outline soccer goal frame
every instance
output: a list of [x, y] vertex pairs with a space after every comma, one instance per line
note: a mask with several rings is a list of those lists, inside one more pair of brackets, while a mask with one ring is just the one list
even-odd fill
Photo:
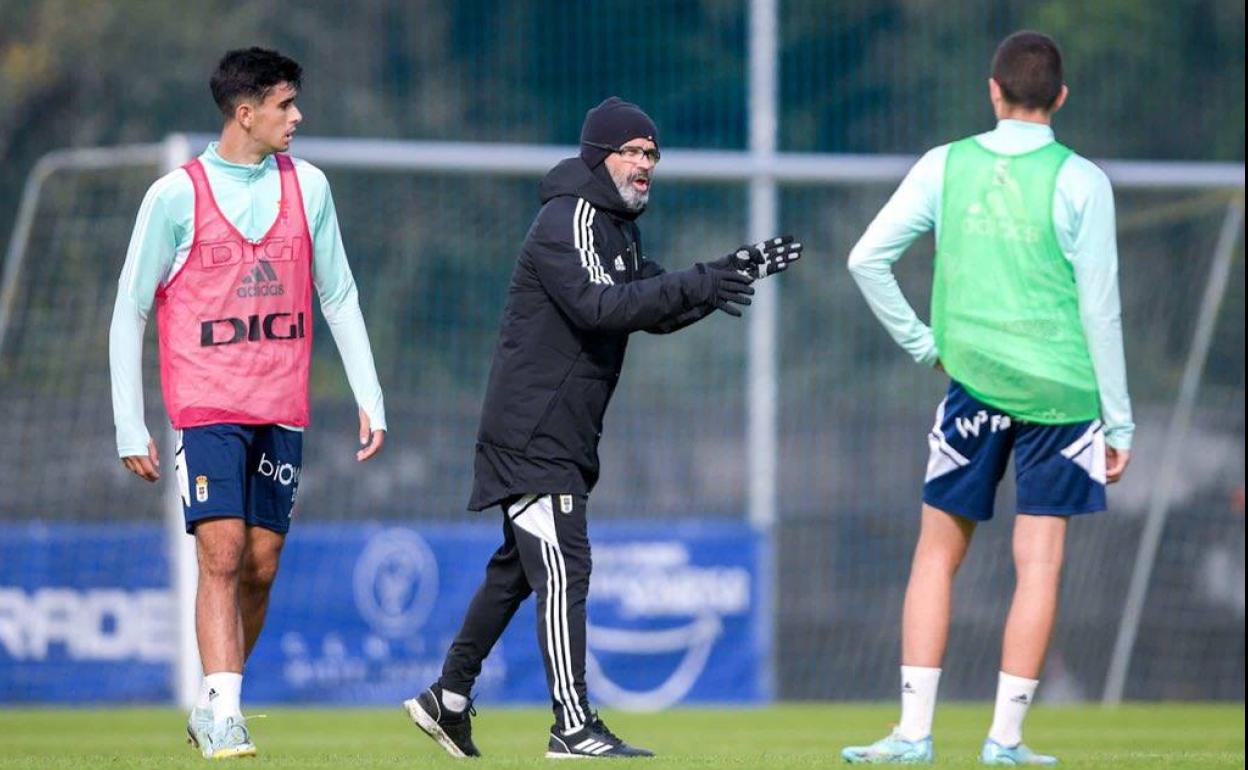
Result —
[[[738, 182], [748, 187], [748, 213], [742, 236], [757, 241], [777, 233], [780, 184], [893, 184], [902, 178], [915, 159], [904, 155], [803, 154], [778, 152], [779, 0], [750, 0], [748, 7], [748, 148], [744, 151], [671, 150], [664, 153], [663, 176], [672, 180]], [[1223, 222], [1172, 416], [1163, 471], [1152, 482], [1151, 501], [1103, 697], [1106, 703], [1120, 702], [1160, 538], [1169, 512], [1175, 457], [1187, 433], [1213, 335], [1214, 319], [1225, 295], [1236, 245], [1242, 237], [1245, 177], [1244, 164], [1189, 162], [1106, 161], [1099, 163], [1118, 188], [1189, 189], [1230, 189], [1234, 192]], [[298, 155], [326, 168], [406, 172], [441, 172], [538, 177], [576, 148], [535, 145], [299, 138]], [[747, 373], [748, 519], [759, 531], [771, 533], [777, 519], [778, 377], [778, 282], [759, 283], [749, 318]], [[0, 280], [0, 354], [3, 347], [43, 182], [55, 173], [74, 170], [150, 166], [169, 172], [187, 161], [214, 136], [177, 133], [156, 144], [54, 151], [39, 160], [26, 182]], [[165, 485], [174, 587], [179, 598], [179, 651], [174, 669], [174, 690], [180, 703], [190, 706], [201, 678], [193, 616], [196, 570], [193, 543], [184, 533], [179, 493], [171, 481]]]
[[[1234, 254], [1243, 234], [1245, 172], [1242, 164], [1193, 162], [1099, 161], [1118, 189], [1221, 189], [1233, 191], [1221, 225], [1175, 403], [1169, 418], [1165, 453], [1159, 474], [1151, 480], [1148, 510], [1101, 700], [1108, 705], [1121, 702], [1161, 537], [1170, 509], [1178, 457], [1190, 428], [1217, 317], [1229, 284]], [[749, 187], [749, 215], [742, 236], [753, 240], [773, 234], [778, 218], [777, 190], [780, 185], [894, 184], [901, 179], [914, 161], [912, 156], [777, 153], [765, 138], [752, 137], [755, 149], [735, 152], [674, 149], [664, 152], [664, 178], [690, 182], [736, 182]], [[324, 168], [399, 173], [445, 173], [536, 178], [577, 149], [563, 146], [327, 138], [299, 138], [298, 155]], [[778, 282], [761, 283], [749, 319], [747, 375], [749, 473], [748, 520], [762, 533], [775, 527], [778, 420], [776, 407]], [[215, 137], [204, 134], [173, 134], [161, 143], [54, 151], [40, 159], [25, 183], [0, 282], [0, 353], [3, 347], [41, 191], [49, 177], [64, 172], [150, 166], [164, 174], [188, 161]], [[185, 537], [179, 492], [171, 481], [164, 486], [171, 553], [172, 581], [179, 605], [178, 642], [174, 689], [180, 702], [189, 703], [197, 691], [200, 675], [193, 616], [196, 569], [193, 542]]]

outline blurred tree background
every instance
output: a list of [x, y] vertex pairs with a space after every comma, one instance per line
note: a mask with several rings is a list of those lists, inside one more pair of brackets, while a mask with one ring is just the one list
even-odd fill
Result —
[[[656, 118], [666, 146], [740, 148], [746, 142], [746, 4], [738, 0], [525, 0], [310, 2], [267, 0], [0, 0], [0, 236], [7, 238], [21, 181], [39, 156], [52, 148], [157, 140], [172, 131], [214, 131], [220, 123], [206, 85], [217, 58], [230, 48], [257, 44], [276, 47], [305, 64], [304, 132], [313, 135], [572, 143], [585, 109], [613, 92], [639, 102]], [[1244, 3], [1239, 0], [1065, 2], [1061, 0], [781, 0], [780, 147], [795, 151], [912, 153], [991, 124], [984, 83], [992, 50], [1001, 36], [1024, 26], [1052, 33], [1064, 48], [1072, 97], [1058, 124], [1062, 137], [1087, 156], [1174, 159], [1243, 159], [1244, 148]]]

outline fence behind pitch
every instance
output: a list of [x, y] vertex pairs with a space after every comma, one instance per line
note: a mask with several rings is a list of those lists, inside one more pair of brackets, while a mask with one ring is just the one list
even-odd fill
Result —
[[[780, 515], [774, 535], [776, 694], [783, 698], [884, 698], [894, 691], [901, 599], [913, 542], [930, 419], [945, 382], [909, 363], [872, 318], [843, 267], [849, 248], [891, 190], [891, 185], [829, 183], [782, 187], [779, 220], [808, 244], [805, 261], [781, 278], [779, 355]], [[413, 526], [464, 521], [478, 409], [513, 260], [537, 204], [535, 178], [332, 168], [329, 173], [386, 394], [391, 431], [384, 454], [365, 467], [354, 462], [355, 410], [328, 331], [318, 317], [313, 374], [314, 426], [308, 433], [297, 526], [365, 522]], [[117, 279], [138, 202], [157, 169], [149, 167], [55, 173], [40, 198], [0, 347], [0, 414], [9, 436], [0, 448], [0, 528], [24, 522], [159, 526], [169, 497], [123, 472], [114, 454], [107, 366], [107, 332]], [[1166, 433], [1229, 194], [1209, 189], [1182, 191], [1119, 190], [1121, 273], [1129, 372], [1139, 426], [1135, 459], [1126, 481], [1111, 492], [1112, 512], [1073, 523], [1062, 616], [1046, 677], [1046, 697], [1080, 699], [1099, 696], [1147, 507], [1168, 437]], [[1241, 242], [1217, 323], [1148, 600], [1128, 688], [1129, 698], [1242, 698], [1244, 693], [1244, 274]], [[745, 324], [721, 315], [671, 338], [637, 336], [604, 432], [602, 479], [591, 504], [593, 521], [642, 520], [661, 533], [671, 520], [740, 521], [746, 506]], [[999, 521], [982, 528], [960, 581], [943, 694], [970, 699], [991, 695], [1006, 601], [1011, 591], [1008, 487], [999, 502]], [[724, 252], [744, 239], [747, 195], [742, 184], [664, 180], [661, 166], [651, 208], [641, 221], [647, 255], [674, 270]], [[926, 305], [932, 243], [917, 243], [897, 267], [903, 286], [917, 307]], [[151, 329], [145, 362], [148, 426], [164, 437]], [[91, 567], [103, 580], [137, 557], [120, 546]], [[157, 625], [163, 605], [150, 605], [143, 616]], [[16, 628], [11, 603], [0, 630]], [[164, 445], [165, 471], [171, 469], [171, 447]]]

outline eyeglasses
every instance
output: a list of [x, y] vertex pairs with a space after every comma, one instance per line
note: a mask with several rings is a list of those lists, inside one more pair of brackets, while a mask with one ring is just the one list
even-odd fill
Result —
[[619, 154], [626, 160], [633, 163], [640, 163], [643, 157], [650, 161], [653, 165], [657, 165], [662, 157], [658, 148], [649, 149], [634, 145], [628, 145], [621, 147], [591, 142], [584, 142], [590, 146]]

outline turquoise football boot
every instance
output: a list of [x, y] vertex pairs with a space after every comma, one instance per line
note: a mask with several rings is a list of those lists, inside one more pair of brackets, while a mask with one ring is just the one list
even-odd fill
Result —
[[934, 757], [932, 738], [929, 736], [918, 741], [908, 741], [895, 731], [887, 737], [867, 746], [847, 747], [842, 750], [842, 757], [845, 762], [852, 764], [930, 764]]
[[984, 743], [980, 758], [982, 764], [992, 766], [1054, 766], [1059, 763], [1056, 757], [1036, 753], [1024, 744], [1020, 743], [1013, 747], [1005, 747], [989, 738]]
[[236, 718], [230, 717], [219, 731], [214, 727], [209, 731], [200, 745], [201, 752], [204, 758], [213, 760], [252, 757], [256, 756], [257, 752], [242, 718]]
[[186, 727], [188, 743], [198, 750], [205, 741], [213, 726], [213, 716], [211, 708], [204, 708], [194, 707], [191, 712]]

